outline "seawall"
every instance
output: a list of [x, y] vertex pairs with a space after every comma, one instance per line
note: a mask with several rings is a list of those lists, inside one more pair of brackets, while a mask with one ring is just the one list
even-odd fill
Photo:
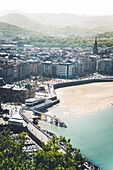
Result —
[[53, 85], [54, 89], [66, 87], [80, 85], [92, 83], [106, 82], [112, 82], [113, 80], [113, 78], [109, 79], [105, 78], [103, 79], [94, 79], [80, 80], [71, 81], [58, 83]]

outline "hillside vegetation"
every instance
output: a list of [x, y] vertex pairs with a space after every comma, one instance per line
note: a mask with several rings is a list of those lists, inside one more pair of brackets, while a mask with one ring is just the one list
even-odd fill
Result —
[[19, 34], [20, 35], [21, 34], [25, 35], [26, 31], [26, 30], [23, 29], [14, 25], [9, 24], [1, 22], [0, 23], [0, 36], [1, 40], [3, 38], [13, 37], [12, 38], [18, 35]]

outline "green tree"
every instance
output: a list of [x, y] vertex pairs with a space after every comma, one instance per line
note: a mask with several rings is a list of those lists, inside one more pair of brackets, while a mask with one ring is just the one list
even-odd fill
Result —
[[0, 132], [0, 169], [5, 170], [28, 170], [32, 169], [31, 162], [29, 155], [22, 149], [25, 143], [26, 137], [26, 133], [24, 132], [18, 135], [11, 135], [11, 131], [7, 129], [4, 129], [4, 130]]
[[37, 152], [36, 153], [31, 155], [27, 153], [23, 150], [23, 146], [25, 145], [26, 138], [26, 134], [27, 133], [23, 132], [17, 135], [12, 134], [10, 130], [4, 128], [4, 130], [1, 130], [0, 133], [1, 140], [0, 141], [0, 169], [5, 170], [84, 170], [84, 162], [86, 161], [84, 157], [82, 157], [82, 156], [79, 149], [74, 148], [73, 149], [71, 144], [70, 143], [70, 139], [67, 140], [66, 138], [61, 136], [58, 138], [55, 137], [57, 136], [53, 136], [52, 139], [47, 142], [47, 144], [43, 144], [43, 148], [41, 150], [37, 150]]
[[[58, 140], [54, 135], [51, 140], [46, 144], [43, 145], [43, 149], [42, 150], [38, 150], [34, 158], [35, 162], [36, 170], [40, 169], [43, 170], [71, 170], [84, 169], [84, 166], [85, 158], [83, 157], [82, 156], [79, 149], [73, 149], [71, 144], [70, 143], [70, 139], [68, 140], [65, 139], [67, 138], [60, 137]], [[61, 145], [62, 143], [65, 151], [63, 153], [59, 145]]]

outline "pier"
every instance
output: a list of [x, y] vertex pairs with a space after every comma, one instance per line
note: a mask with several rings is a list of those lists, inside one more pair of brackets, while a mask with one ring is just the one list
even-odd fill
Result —
[[32, 111], [36, 114], [34, 115], [38, 115], [42, 116], [40, 115], [44, 116], [44, 119], [43, 120], [47, 122], [55, 125], [58, 126], [62, 127], [67, 128], [67, 125], [60, 119], [55, 116], [52, 116], [47, 114], [43, 114], [43, 113], [36, 110], [34, 110]]
[[[50, 138], [50, 135], [49, 135], [37, 125], [36, 125], [27, 118], [26, 117], [22, 112], [18, 113], [20, 114], [24, 121], [24, 125], [22, 126], [26, 127], [27, 131], [27, 132], [32, 139], [41, 147], [42, 147], [44, 142], [46, 145], [48, 141], [51, 140], [52, 136]], [[58, 144], [59, 145], [61, 149], [59, 150], [64, 153], [65, 153], [65, 148]]]

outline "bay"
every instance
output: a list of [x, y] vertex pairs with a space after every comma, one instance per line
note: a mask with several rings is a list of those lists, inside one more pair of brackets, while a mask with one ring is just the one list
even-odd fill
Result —
[[80, 148], [82, 154], [86, 157], [103, 170], [112, 170], [113, 168], [113, 107], [108, 107], [107, 109], [101, 110], [101, 109], [95, 112], [84, 114], [79, 114], [75, 108], [68, 107], [64, 105], [60, 104], [58, 105], [53, 107], [47, 112], [53, 115], [55, 115], [65, 122], [67, 126], [67, 128], [63, 128], [47, 123], [46, 122], [46, 127], [42, 125], [42, 128], [46, 129], [54, 133], [58, 136], [60, 136], [61, 135], [71, 139], [71, 144], [72, 142], [73, 147]]

